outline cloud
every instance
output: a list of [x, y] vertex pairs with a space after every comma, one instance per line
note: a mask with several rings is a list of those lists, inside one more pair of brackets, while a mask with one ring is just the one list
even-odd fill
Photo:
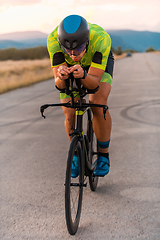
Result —
[[126, 0], [114, 0], [110, 1], [104, 0], [59, 0], [60, 1], [54, 0], [0, 0], [0, 21], [6, 24], [1, 24], [0, 32], [4, 33], [12, 31], [38, 30], [43, 31], [49, 33], [60, 23], [62, 19], [71, 14], [78, 14], [84, 17], [88, 21], [99, 25], [106, 29], [123, 29], [146, 30], [156, 31], [160, 32], [160, 20], [159, 16], [160, 2], [159, 0], [152, 0], [152, 2], [147, 2], [143, 0], [134, 0], [130, 1]]
[[20, 5], [18, 6], [29, 5], [33, 5], [39, 3], [43, 2], [41, 1], [43, 0], [0, 0], [0, 7], [4, 7], [15, 6]]
[[107, 5], [111, 4], [126, 5], [143, 5], [145, 6], [149, 4], [150, 2], [154, 8], [154, 5], [160, 4], [159, 0], [153, 0], [149, 2], [150, 1], [142, 0], [129, 0], [131, 1], [125, 0], [114, 0], [110, 1], [104, 0], [78, 0], [80, 1], [74, 0], [74, 2], [75, 4], [80, 6], [82, 4], [86, 6], [92, 6]]

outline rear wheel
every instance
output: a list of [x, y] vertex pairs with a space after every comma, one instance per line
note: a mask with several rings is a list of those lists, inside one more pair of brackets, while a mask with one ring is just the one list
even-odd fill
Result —
[[98, 182], [98, 176], [94, 176], [93, 172], [94, 172], [95, 169], [97, 164], [98, 152], [98, 148], [97, 139], [93, 130], [92, 124], [91, 111], [89, 108], [88, 113], [88, 117], [87, 134], [87, 141], [86, 141], [88, 145], [88, 155], [87, 168], [88, 168], [90, 173], [89, 176], [89, 182], [91, 190], [94, 191], [96, 190]]
[[[65, 193], [65, 206], [66, 222], [68, 230], [71, 235], [74, 235], [77, 231], [79, 223], [81, 212], [82, 203], [83, 189], [83, 164], [81, 143], [78, 136], [74, 136], [71, 143], [68, 155], [67, 166], [66, 172]], [[73, 157], [75, 154], [75, 152], [78, 157], [79, 161], [79, 175], [76, 179], [71, 177], [71, 173]]]

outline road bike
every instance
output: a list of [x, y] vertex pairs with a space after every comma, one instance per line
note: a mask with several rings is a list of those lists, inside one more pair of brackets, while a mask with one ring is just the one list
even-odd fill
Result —
[[[45, 109], [49, 107], [62, 106], [69, 108], [74, 108], [76, 116], [76, 125], [74, 129], [74, 116], [73, 119], [73, 123], [71, 128], [72, 132], [70, 135], [72, 138], [69, 149], [66, 169], [65, 190], [65, 211], [66, 221], [68, 232], [73, 236], [77, 231], [79, 224], [82, 206], [83, 188], [87, 186], [87, 176], [89, 179], [89, 183], [91, 191], [95, 191], [98, 183], [98, 176], [94, 176], [94, 171], [96, 167], [97, 163], [98, 147], [97, 140], [92, 127], [92, 114], [91, 107], [99, 107], [103, 109], [104, 119], [106, 114], [108, 107], [107, 105], [95, 104], [87, 103], [85, 97], [88, 94], [93, 94], [99, 89], [90, 90], [85, 88], [81, 84], [80, 79], [75, 79], [71, 73], [70, 76], [66, 81], [66, 88], [60, 92], [64, 92], [71, 97], [71, 100], [66, 103], [48, 104], [43, 105], [40, 109], [42, 117], [46, 118], [43, 113]], [[73, 158], [74, 155], [78, 156], [79, 168], [79, 174], [77, 178], [72, 178], [71, 173]], [[83, 117], [87, 112], [86, 133], [83, 129]], [[75, 103], [75, 98], [78, 94], [79, 100]], [[76, 89], [74, 86], [76, 82]]]

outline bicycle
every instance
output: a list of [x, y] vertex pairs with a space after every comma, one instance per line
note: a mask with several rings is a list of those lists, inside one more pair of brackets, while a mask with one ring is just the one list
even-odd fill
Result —
[[[76, 128], [71, 127], [72, 131], [70, 135], [72, 138], [69, 149], [68, 154], [66, 170], [65, 189], [65, 211], [66, 221], [68, 232], [72, 235], [76, 234], [79, 224], [80, 218], [82, 205], [83, 187], [87, 187], [86, 179], [89, 177], [89, 184], [92, 191], [96, 190], [98, 182], [98, 176], [94, 176], [94, 171], [96, 167], [97, 163], [98, 147], [97, 140], [92, 127], [92, 116], [91, 107], [99, 107], [103, 108], [104, 119], [108, 106], [106, 105], [86, 103], [85, 96], [88, 94], [94, 94], [99, 89], [90, 90], [85, 88], [81, 86], [80, 79], [75, 79], [71, 73], [70, 76], [66, 81], [66, 89], [60, 92], [64, 92], [71, 97], [70, 101], [66, 103], [48, 104], [43, 105], [40, 109], [42, 117], [46, 118], [43, 113], [46, 108], [50, 107], [59, 106], [63, 106], [69, 108], [74, 108], [76, 115]], [[78, 156], [79, 166], [79, 175], [76, 179], [71, 177], [71, 173], [73, 157], [75, 154]], [[83, 116], [87, 111], [87, 131], [85, 135], [82, 128]], [[75, 91], [79, 96], [79, 101], [75, 102], [74, 99], [77, 96], [73, 96]], [[72, 87], [75, 80], [77, 88]], [[76, 195], [74, 198], [74, 194]]]

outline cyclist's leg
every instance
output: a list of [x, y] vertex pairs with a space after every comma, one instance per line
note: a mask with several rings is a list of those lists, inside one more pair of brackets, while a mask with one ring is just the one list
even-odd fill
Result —
[[[112, 121], [111, 118], [109, 111], [110, 110], [107, 111], [106, 116], [106, 121], [104, 118], [103, 114], [102, 109], [98, 108], [94, 108], [92, 109], [93, 113], [93, 127], [98, 141], [102, 142], [102, 144], [99, 144], [103, 146], [101, 149], [99, 145], [99, 151], [103, 153], [107, 153], [108, 151], [108, 149], [107, 144], [109, 147], [109, 142], [110, 138]], [[110, 93], [112, 84], [112, 80], [114, 63], [114, 57], [112, 53], [112, 51], [110, 51], [107, 64], [106, 69], [103, 75], [100, 83], [98, 92], [89, 96], [89, 98], [90, 102], [100, 104], [107, 104], [108, 97]], [[106, 145], [106, 149], [105, 147]]]
[[[112, 121], [109, 111], [108, 109], [106, 115], [106, 119], [105, 121], [102, 109], [98, 108], [92, 108], [93, 114], [93, 128], [97, 138], [99, 142], [98, 141], [99, 147], [99, 155], [97, 167], [94, 173], [97, 175], [102, 176], [106, 175], [109, 171], [110, 162], [109, 159], [108, 151], [110, 140]], [[112, 84], [112, 75], [113, 71], [114, 59], [112, 52], [111, 51], [108, 60], [105, 73], [103, 75], [100, 83], [98, 92], [94, 94], [89, 96], [89, 99], [91, 103], [100, 104], [107, 104], [108, 97], [110, 93]]]
[[[73, 109], [62, 107], [65, 118], [65, 119], [64, 123], [67, 134], [70, 140], [71, 140], [71, 136], [68, 135], [72, 132], [71, 130], [72, 120], [73, 122], [73, 127], [76, 127], [74, 126], [75, 122], [75, 119], [73, 120], [74, 109]], [[69, 99], [63, 99], [62, 98], [61, 103], [65, 103], [69, 101]]]
[[[94, 172], [94, 175], [99, 176], [105, 176], [109, 171], [110, 163], [108, 150], [109, 146], [111, 131], [111, 126], [112, 124], [111, 117], [108, 109], [106, 115], [106, 121], [104, 118], [103, 112], [101, 108], [92, 108], [93, 114], [93, 128], [96, 136], [98, 140], [99, 154], [98, 152], [97, 166]], [[90, 98], [91, 101], [97, 104], [107, 104], [107, 100], [111, 89], [111, 85], [108, 83], [102, 82], [101, 81], [99, 90], [93, 97], [93, 94]]]
[[[110, 141], [111, 129], [112, 122], [111, 117], [108, 109], [106, 115], [106, 121], [104, 118], [103, 112], [101, 108], [95, 108], [97, 107], [93, 108], [92, 107], [93, 115], [93, 128], [97, 138], [99, 142], [103, 142], [102, 143]], [[96, 94], [91, 94], [89, 97], [89, 99], [91, 103], [100, 104], [107, 104], [107, 100], [111, 90], [111, 86], [109, 83], [105, 82], [101, 82], [99, 88], [98, 92], [94, 93]], [[107, 153], [108, 152], [108, 148], [100, 148], [100, 145], [99, 147], [99, 151], [103, 153]]]
[[[75, 127], [75, 116], [73, 116], [73, 115], [75, 111], [75, 109], [70, 108], [62, 107], [65, 118], [65, 122], [64, 123], [67, 134], [70, 140], [71, 140], [72, 137], [68, 135], [72, 132], [71, 127], [73, 123], [73, 127]], [[70, 101], [70, 97], [65, 94], [61, 93], [60, 95], [61, 103], [68, 103], [66, 102]], [[75, 100], [76, 101], [80, 98], [76, 97]]]
[[[75, 127], [75, 114], [74, 116], [75, 109], [70, 108], [62, 107], [65, 117], [65, 121], [64, 123], [67, 134], [71, 142], [72, 138], [73, 137], [68, 135], [72, 132], [71, 127], [72, 125], [74, 129]], [[76, 152], [73, 158], [71, 174], [72, 177], [75, 178], [79, 175], [79, 167], [78, 158], [76, 154]], [[71, 100], [71, 98], [65, 94], [60, 94], [61, 102], [62, 103], [66, 103]], [[79, 99], [79, 97], [75, 97], [75, 101], [78, 101]]]

